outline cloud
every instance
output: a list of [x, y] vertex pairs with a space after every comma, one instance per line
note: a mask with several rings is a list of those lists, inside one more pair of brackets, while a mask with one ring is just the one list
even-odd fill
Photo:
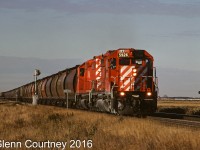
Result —
[[61, 12], [65, 12], [74, 14], [81, 13], [96, 13], [127, 14], [134, 14], [138, 13], [147, 14], [162, 14], [169, 15], [192, 16], [198, 16], [200, 12], [200, 3], [194, 0], [185, 0], [181, 2], [176, 0], [169, 2], [158, 0], [102, 0], [101, 1], [97, 0], [53, 0], [1, 0], [0, 3], [0, 8], [13, 9], [22, 9], [28, 11], [33, 11], [46, 9], [50, 9]]
[[30, 58], [14, 57], [4, 56], [0, 56], [0, 67], [1, 73], [0, 75], [5, 74], [19, 74], [19, 73], [23, 74], [27, 74], [32, 73], [34, 69], [38, 68], [42, 70], [45, 74], [58, 72], [67, 68], [73, 67], [81, 63], [82, 63], [82, 61], [78, 59], [48, 59]]
[[41, 70], [41, 74], [38, 78], [42, 78], [66, 69], [66, 68], [70, 68], [82, 63], [84, 61], [82, 61], [78, 59], [48, 59], [30, 58], [14, 57], [4, 56], [0, 56], [0, 71], [1, 69], [0, 78], [0, 92], [10, 90], [23, 85], [25, 84], [33, 81], [33, 75], [34, 69], [39, 69]]
[[200, 31], [194, 30], [195, 31], [189, 30], [191, 31], [184, 31], [177, 34], [177, 36], [184, 37], [198, 37], [199, 39], [200, 35]]
[[185, 38], [183, 37], [188, 38], [200, 38], [200, 30], [185, 30], [181, 31], [175, 32], [177, 31], [173, 32], [165, 33], [155, 34], [157, 33], [144, 34], [149, 37], [164, 38]]

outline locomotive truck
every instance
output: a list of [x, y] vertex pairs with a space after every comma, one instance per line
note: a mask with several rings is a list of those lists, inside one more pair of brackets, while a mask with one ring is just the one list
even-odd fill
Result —
[[17, 99], [24, 102], [31, 102], [36, 89], [39, 97], [38, 103], [41, 104], [55, 105], [66, 106], [70, 108], [93, 110], [111, 113], [126, 114], [149, 114], [155, 112], [157, 108], [158, 82], [156, 75], [156, 69], [154, 66], [154, 59], [146, 50], [142, 50], [131, 48], [122, 48], [115, 50], [110, 50], [103, 54], [96, 56], [80, 65], [78, 65], [72, 68], [68, 68], [55, 74], [46, 77], [38, 80], [36, 88], [34, 82], [29, 83], [25, 85], [3, 93], [4, 97], [7, 99]]

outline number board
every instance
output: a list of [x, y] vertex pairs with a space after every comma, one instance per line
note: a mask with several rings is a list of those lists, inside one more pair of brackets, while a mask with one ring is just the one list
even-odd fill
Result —
[[125, 53], [125, 50], [120, 50], [118, 54], [119, 57], [129, 57], [129, 55], [126, 51]]

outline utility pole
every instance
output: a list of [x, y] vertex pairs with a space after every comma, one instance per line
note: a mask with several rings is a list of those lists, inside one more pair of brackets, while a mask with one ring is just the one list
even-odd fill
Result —
[[37, 105], [38, 98], [38, 94], [37, 83], [37, 77], [41, 74], [40, 70], [36, 69], [35, 68], [34, 75], [34, 91], [33, 100], [32, 104], [35, 105]]

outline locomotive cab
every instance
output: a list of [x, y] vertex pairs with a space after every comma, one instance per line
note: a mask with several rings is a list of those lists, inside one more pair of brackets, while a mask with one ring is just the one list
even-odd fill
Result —
[[[144, 50], [126, 49], [119, 49], [114, 52], [112, 57], [110, 60], [110, 70], [111, 75], [109, 76], [114, 77], [114, 81], [111, 77], [111, 94], [113, 92], [114, 97], [113, 97], [118, 104], [114, 109], [119, 112], [123, 113], [127, 113], [127, 111], [139, 112], [144, 113], [148, 113], [155, 112], [157, 105], [157, 92], [158, 90], [156, 74], [156, 70], [153, 66], [153, 57], [148, 53]], [[130, 110], [124, 110], [128, 108]]]

